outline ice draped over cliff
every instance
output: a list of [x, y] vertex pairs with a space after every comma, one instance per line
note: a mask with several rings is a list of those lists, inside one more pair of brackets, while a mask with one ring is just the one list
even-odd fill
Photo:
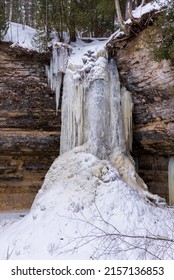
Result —
[[107, 57], [99, 56], [90, 70], [91, 65], [78, 69], [70, 64], [68, 67], [64, 79], [62, 107], [62, 121], [61, 144], [61, 154], [77, 146], [87, 143], [89, 151], [101, 159], [107, 159], [113, 150], [115, 146], [119, 146], [123, 150], [125, 146], [121, 121], [120, 92], [120, 86], [118, 72], [114, 60], [108, 61]]
[[52, 56], [49, 67], [46, 70], [50, 87], [56, 94], [56, 108], [58, 107], [63, 74], [65, 73], [63, 80], [62, 122], [61, 139], [61, 153], [63, 153], [85, 143], [92, 143], [93, 149], [93, 153], [101, 158], [106, 158], [116, 143], [120, 146], [124, 147], [123, 140], [122, 129], [117, 129], [123, 126], [120, 123], [121, 118], [120, 103], [120, 87], [118, 73], [114, 60], [112, 60], [108, 63], [106, 50], [102, 49], [99, 53], [88, 50], [82, 57], [80, 64], [73, 63], [70, 58], [68, 64], [69, 46], [61, 43], [56, 43], [53, 47]]
[[104, 42], [94, 42], [90, 44], [85, 44], [80, 48], [74, 47], [70, 56], [69, 48], [60, 43], [53, 47], [53, 55], [50, 66], [47, 71], [50, 84], [56, 93], [57, 104], [59, 103], [60, 89], [60, 76], [64, 72], [63, 81], [63, 92], [61, 112], [62, 118], [60, 153], [62, 154], [80, 145], [82, 150], [92, 154], [100, 159], [109, 160], [112, 165], [116, 167], [125, 182], [132, 186], [137, 188], [149, 198], [156, 200], [159, 197], [151, 195], [147, 190], [147, 187], [143, 181], [138, 175], [135, 170], [134, 162], [130, 155], [132, 143], [132, 111], [133, 105], [131, 93], [127, 91], [125, 87], [121, 87], [119, 79], [119, 74], [114, 60], [108, 58]]

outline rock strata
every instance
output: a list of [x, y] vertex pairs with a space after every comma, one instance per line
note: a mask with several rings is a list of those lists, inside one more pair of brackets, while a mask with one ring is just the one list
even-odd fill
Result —
[[174, 67], [169, 60], [155, 61], [152, 45], [152, 42], [159, 40], [158, 31], [152, 26], [142, 31], [134, 40], [124, 43], [121, 48], [117, 42], [113, 48], [115, 49], [116, 57], [122, 83], [132, 92], [134, 101], [134, 112], [133, 110], [134, 129], [133, 155], [137, 160], [139, 168], [139, 172], [151, 190], [159, 194], [168, 199], [168, 161], [169, 157], [174, 155]]
[[55, 97], [52, 91], [48, 88], [44, 70], [44, 65], [42, 55], [35, 55], [19, 49], [12, 48], [6, 43], [1, 43], [0, 46], [0, 210], [8, 210], [29, 208], [38, 190], [41, 186], [45, 175], [54, 159], [56, 158], [59, 152], [60, 120], [55, 112]]

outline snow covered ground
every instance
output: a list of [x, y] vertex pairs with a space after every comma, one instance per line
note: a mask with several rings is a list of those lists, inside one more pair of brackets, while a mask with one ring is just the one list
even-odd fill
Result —
[[6, 212], [1, 212], [0, 215], [0, 231], [6, 229], [4, 228], [23, 218], [29, 211], [29, 210], [27, 211], [22, 211]]
[[10, 220], [17, 220], [25, 216], [28, 212], [29, 211], [16, 211], [12, 212], [1, 212], [0, 215], [0, 222], [5, 219]]
[[[55, 161], [46, 176], [45, 181], [34, 202], [30, 212], [21, 220], [7, 227], [4, 231], [1, 228], [0, 237], [0, 259], [6, 259], [8, 254], [9, 259], [159, 259], [174, 259], [174, 217], [173, 219], [174, 210], [169, 208], [162, 208], [151, 205], [140, 196], [137, 191], [125, 184], [121, 179], [117, 171], [112, 167], [108, 161], [100, 160], [92, 155], [85, 152], [85, 147], [80, 147], [63, 154]], [[164, 241], [167, 239], [171, 241]]]
[[[0, 259], [116, 259], [174, 259], [174, 209], [172, 208], [155, 206], [145, 200], [137, 189], [129, 186], [123, 181], [115, 168], [106, 160], [101, 160], [88, 152], [85, 145], [83, 145], [63, 154], [56, 159], [47, 174], [43, 186], [36, 197], [31, 209], [25, 217], [16, 221], [8, 222], [0, 221]], [[96, 52], [103, 51], [103, 43], [97, 41], [87, 44], [79, 41], [73, 46], [71, 58], [69, 62], [80, 66], [85, 53], [89, 50]], [[85, 66], [91, 66], [90, 60]]]
[[19, 24], [12, 22], [11, 23], [10, 21], [8, 30], [4, 38], [4, 41], [13, 43], [12, 46], [14, 46], [18, 45], [21, 47], [26, 48], [30, 50], [37, 50], [33, 43], [33, 39], [36, 33], [36, 31], [35, 29], [25, 25]]

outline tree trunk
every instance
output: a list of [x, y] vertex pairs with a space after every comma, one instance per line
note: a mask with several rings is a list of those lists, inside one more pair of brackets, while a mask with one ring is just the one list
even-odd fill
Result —
[[129, 33], [129, 29], [126, 25], [123, 19], [121, 11], [120, 4], [119, 0], [114, 0], [116, 13], [117, 15], [120, 27], [120, 28], [124, 33], [128, 35]]
[[116, 12], [120, 26], [123, 31], [125, 28], [125, 23], [124, 23], [121, 11], [119, 0], [114, 0]]

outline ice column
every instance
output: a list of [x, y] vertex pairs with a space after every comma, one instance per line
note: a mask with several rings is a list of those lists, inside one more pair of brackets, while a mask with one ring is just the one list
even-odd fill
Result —
[[77, 146], [88, 143], [89, 147], [88, 151], [102, 159], [107, 159], [112, 152], [116, 145], [123, 149], [125, 148], [124, 136], [122, 126], [122, 122], [120, 102], [120, 85], [118, 72], [114, 60], [109, 60], [105, 57], [98, 57], [94, 65], [88, 73], [71, 65], [68, 67], [64, 79], [64, 83], [62, 105], [62, 126], [60, 151], [63, 153]]
[[174, 156], [172, 156], [169, 158], [168, 171], [168, 179], [169, 195], [169, 205], [174, 206]]
[[88, 142], [91, 143], [91, 152], [97, 156], [102, 159], [108, 159], [114, 148], [118, 145], [122, 150], [125, 147], [123, 131], [122, 127], [122, 123], [120, 101], [120, 86], [119, 77], [116, 65], [114, 60], [112, 59], [108, 62], [107, 58], [101, 57], [98, 60], [99, 69], [95, 68], [91, 71], [90, 76], [90, 83], [88, 88], [86, 105], [87, 105], [86, 112], [87, 110], [87, 127], [86, 132], [89, 134], [84, 138], [87, 138]]
[[63, 90], [62, 107], [62, 111], [61, 118], [62, 116], [61, 137], [60, 152], [61, 154], [72, 149], [73, 148], [82, 145], [84, 142], [84, 117], [85, 95], [85, 90], [82, 83], [80, 81], [76, 81], [76, 80], [72, 74], [70, 69], [67, 69], [66, 76], [65, 74], [64, 81]]
[[133, 141], [132, 137], [133, 133], [132, 128], [132, 117], [133, 103], [132, 96], [131, 92], [127, 91], [125, 87], [122, 87], [121, 90], [121, 103], [123, 122], [124, 134], [125, 138], [126, 146], [127, 151], [130, 152], [132, 151], [132, 141]]

